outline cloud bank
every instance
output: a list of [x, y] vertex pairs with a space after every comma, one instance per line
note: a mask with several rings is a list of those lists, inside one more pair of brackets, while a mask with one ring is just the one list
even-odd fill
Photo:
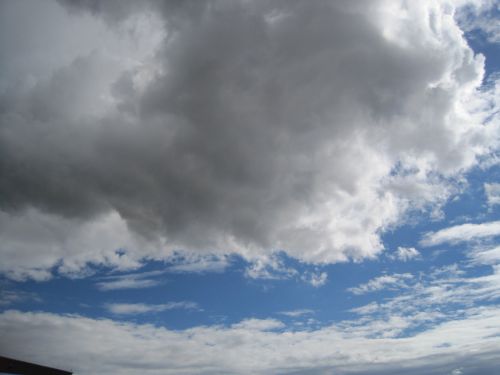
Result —
[[366, 375], [371, 374], [422, 374], [437, 375], [448, 374], [458, 368], [463, 368], [463, 374], [476, 375], [492, 375], [496, 373], [500, 360], [498, 349], [499, 310], [493, 306], [470, 311], [464, 318], [439, 324], [425, 332], [409, 337], [382, 337], [383, 333], [409, 323], [396, 319], [387, 322], [369, 321], [361, 325], [350, 322], [309, 331], [288, 331], [281, 322], [271, 319], [251, 319], [229, 326], [195, 327], [181, 332], [144, 324], [122, 323], [104, 319], [92, 319], [79, 316], [9, 311], [0, 314], [0, 327], [4, 341], [10, 345], [1, 349], [4, 354], [42, 361], [53, 366], [65, 367], [71, 362], [74, 372], [83, 375], [108, 373], [119, 374], [190, 374], [194, 373], [215, 374], [225, 373], [240, 374], [321, 374], [326, 373]]
[[35, 2], [3, 2], [1, 34], [14, 36], [0, 39], [2, 72], [0, 78], [0, 212], [0, 252], [7, 261], [0, 271], [14, 278], [48, 279], [54, 266], [64, 273], [79, 274], [90, 264], [102, 264], [119, 268], [135, 268], [145, 259], [162, 259], [182, 250], [204, 254], [239, 254], [248, 259], [269, 259], [279, 250], [304, 262], [327, 263], [376, 257], [384, 248], [380, 235], [403, 221], [414, 210], [429, 212], [432, 205], [439, 207], [456, 190], [459, 175], [497, 146], [498, 124], [490, 119], [496, 105], [490, 92], [481, 89], [484, 57], [472, 53], [454, 17], [456, 3], [449, 1], [355, 1], [279, 2], [240, 1], [172, 2], [54, 2], [39, 12], [33, 28], [52, 41], [45, 51], [29, 47], [31, 32], [17, 27], [39, 7]]

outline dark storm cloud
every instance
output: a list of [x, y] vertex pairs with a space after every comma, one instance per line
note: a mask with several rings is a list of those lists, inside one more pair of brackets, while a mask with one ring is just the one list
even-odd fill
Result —
[[[472, 164], [475, 154], [488, 149], [481, 128], [469, 117], [462, 118], [454, 111], [458, 101], [481, 79], [481, 63], [463, 43], [461, 33], [443, 7], [428, 5], [401, 5], [401, 10], [417, 15], [426, 12], [440, 20], [432, 24], [391, 15], [385, 2], [316, 1], [256, 2], [243, 1], [177, 2], [60, 1], [76, 18], [83, 14], [101, 16], [116, 33], [124, 22], [135, 14], [154, 12], [164, 20], [165, 36], [155, 53], [139, 66], [117, 72], [112, 59], [95, 52], [81, 56], [23, 91], [5, 90], [0, 96], [0, 208], [12, 214], [31, 207], [50, 214], [88, 220], [99, 214], [117, 211], [135, 231], [149, 237], [162, 235], [179, 249], [237, 251], [246, 255], [283, 249], [304, 260], [320, 262], [372, 256], [382, 249], [379, 233], [396, 222], [407, 207], [446, 198], [448, 189], [426, 177], [430, 171], [449, 174]], [[397, 164], [403, 166], [401, 175], [388, 179]], [[461, 125], [450, 128], [450, 119]], [[106, 91], [108, 103], [101, 96]], [[404, 32], [397, 28], [403, 22]]]

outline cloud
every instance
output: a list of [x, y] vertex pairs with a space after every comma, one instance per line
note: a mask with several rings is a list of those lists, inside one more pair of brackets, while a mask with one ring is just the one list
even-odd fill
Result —
[[[37, 1], [3, 4], [1, 35], [16, 35], [15, 41], [3, 36], [0, 43], [8, 70], [0, 70], [0, 215], [2, 221], [39, 222], [51, 228], [39, 246], [33, 230], [1, 232], [2, 272], [14, 278], [48, 279], [53, 269], [70, 274], [86, 273], [88, 265], [101, 264], [116, 268], [137, 267], [143, 259], [166, 259], [179, 250], [206, 255], [236, 253], [249, 260], [270, 259], [277, 250], [304, 262], [320, 264], [376, 257], [384, 248], [380, 235], [402, 222], [409, 211], [427, 212], [443, 204], [456, 189], [458, 177], [497, 146], [497, 123], [491, 119], [498, 106], [489, 90], [478, 90], [483, 79], [484, 57], [472, 53], [454, 17], [454, 1], [390, 2], [380, 0], [365, 2], [183, 2], [52, 2], [42, 11]], [[82, 228], [105, 234], [103, 243], [82, 232]], [[46, 50], [33, 47], [39, 39], [51, 41]], [[82, 241], [74, 245], [66, 233], [75, 233]], [[115, 236], [108, 226], [117, 226], [123, 236]], [[27, 21], [35, 12], [38, 16], [34, 25]]]
[[[129, 322], [36, 312], [7, 311], [0, 314], [1, 346], [5, 355], [43, 361], [49, 365], [64, 368], [70, 363], [74, 371], [84, 375], [111, 373], [123, 375], [140, 372], [144, 374], [210, 373], [263, 374], [288, 373], [327, 373], [367, 375], [400, 374], [403, 362], [405, 374], [449, 374], [458, 369], [469, 375], [492, 375], [496, 373], [500, 360], [498, 349], [500, 334], [500, 310], [495, 303], [500, 297], [500, 257], [496, 248], [478, 247], [467, 252], [471, 262], [435, 267], [417, 277], [406, 274], [383, 275], [357, 287], [364, 293], [390, 287], [397, 292], [382, 300], [374, 301], [350, 310], [359, 316], [354, 319], [337, 321], [333, 324], [305, 327], [287, 324], [276, 319], [247, 319], [228, 325], [197, 326], [181, 330], [170, 330], [164, 327]], [[137, 304], [116, 304], [116, 314], [122, 318], [131, 315], [153, 313], [174, 308], [199, 308], [189, 302], [173, 302], [159, 305]], [[304, 317], [315, 312], [307, 308], [279, 313], [290, 318]], [[470, 265], [488, 266], [492, 272], [479, 274]], [[2, 342], [8, 342], [10, 346], [3, 348]], [[477, 303], [490, 302], [481, 306]]]
[[481, 31], [490, 43], [500, 43], [500, 27], [497, 21], [499, 9], [498, 4], [494, 1], [478, 1], [476, 2], [471, 2], [468, 6], [461, 9], [457, 16], [461, 26], [466, 32]]
[[407, 281], [411, 281], [414, 277], [412, 274], [408, 273], [401, 274], [383, 275], [370, 280], [366, 283], [353, 288], [349, 288], [348, 291], [356, 295], [360, 295], [372, 292], [379, 291], [387, 289], [392, 290], [397, 290], [401, 289], [408, 288]]
[[138, 289], [147, 288], [159, 285], [159, 281], [148, 279], [124, 278], [119, 280], [100, 282], [96, 283], [96, 287], [101, 290], [104, 291], [123, 289]]
[[103, 281], [100, 281], [95, 284], [98, 289], [102, 291], [116, 290], [121, 289], [139, 289], [153, 287], [161, 284], [162, 281], [153, 278], [157, 276], [162, 275], [166, 272], [164, 271], [149, 271], [151, 272], [146, 272], [130, 274], [112, 276], [102, 277]]
[[231, 328], [236, 330], [249, 331], [259, 331], [261, 332], [270, 331], [283, 328], [286, 326], [278, 320], [272, 319], [258, 319], [252, 318], [250, 319], [246, 319], [238, 323], [232, 325]]
[[86, 275], [87, 266], [93, 264], [115, 267], [123, 270], [139, 268], [141, 264], [135, 254], [140, 250], [154, 254], [157, 248], [161, 248], [161, 241], [153, 246], [151, 241], [147, 241], [131, 234], [126, 223], [116, 212], [97, 217], [90, 221], [65, 218], [31, 209], [14, 214], [10, 214], [0, 211], [0, 236], [2, 240], [0, 246], [3, 260], [0, 265], [0, 270], [9, 277], [16, 280], [23, 280], [27, 278], [38, 280], [45, 280], [51, 277], [51, 269], [55, 268], [59, 273], [74, 277]]
[[171, 302], [164, 304], [154, 304], [132, 303], [110, 303], [105, 305], [105, 308], [111, 313], [117, 315], [132, 315], [161, 312], [169, 310], [178, 309], [186, 309], [190, 310], [194, 309], [198, 309], [198, 305], [193, 302], [186, 302]]
[[457, 243], [477, 240], [494, 237], [500, 235], [500, 221], [492, 221], [494, 222], [489, 222], [477, 224], [470, 224], [470, 223], [458, 225], [442, 229], [436, 232], [428, 232], [421, 239], [420, 244], [427, 247], [439, 245], [445, 243], [457, 244]]
[[413, 259], [420, 258], [421, 255], [420, 252], [413, 247], [400, 247], [402, 246], [398, 247], [396, 252], [388, 256], [390, 259], [397, 260], [405, 262]]
[[95, 284], [97, 288], [103, 291], [122, 289], [136, 289], [153, 287], [161, 284], [164, 282], [156, 277], [171, 273], [195, 273], [218, 272], [223, 272], [230, 264], [230, 258], [224, 255], [212, 254], [205, 255], [185, 252], [181, 253], [175, 253], [171, 256], [163, 259], [170, 265], [166, 269], [162, 270], [136, 273], [102, 277], [103, 281], [100, 281]]
[[209, 254], [207, 255], [185, 252], [181, 254], [175, 254], [167, 260], [168, 262], [173, 264], [168, 267], [168, 272], [189, 273], [216, 272], [222, 272], [230, 265], [230, 261], [229, 257], [223, 254]]
[[301, 279], [306, 282], [310, 284], [314, 287], [320, 287], [326, 284], [327, 280], [328, 280], [328, 276], [327, 272], [307, 272], [301, 276]]
[[406, 324], [403, 329], [421, 327], [430, 321], [439, 321], [445, 318], [452, 319], [460, 319], [474, 311], [481, 310], [481, 304], [497, 301], [500, 297], [500, 253], [497, 247], [488, 247], [482, 246], [467, 250], [466, 254], [470, 260], [461, 264], [457, 263], [450, 264], [440, 267], [433, 267], [425, 273], [420, 273], [418, 277], [409, 278], [398, 283], [397, 277], [393, 280], [387, 280], [385, 275], [374, 279], [369, 282], [351, 290], [360, 294], [365, 293], [373, 289], [384, 288], [386, 284], [397, 284], [394, 288], [398, 293], [384, 299], [384, 301], [377, 300], [350, 310], [358, 314], [382, 321], [386, 321], [394, 317], [404, 317]]
[[61, 368], [71, 368], [75, 373], [86, 375], [105, 373], [124, 375], [137, 373], [146, 374], [158, 374], [232, 373], [236, 374], [317, 373], [356, 374], [400, 374], [402, 363], [407, 374], [426, 374], [435, 375], [449, 373], [457, 368], [464, 368], [464, 374], [494, 375], [499, 363], [498, 344], [500, 310], [494, 305], [470, 312], [459, 320], [439, 323], [406, 337], [373, 337], [374, 332], [389, 332], [402, 323], [395, 319], [387, 321], [383, 329], [377, 321], [354, 322], [329, 326], [313, 330], [293, 331], [283, 328], [283, 324], [273, 319], [251, 319], [229, 326], [203, 326], [175, 331], [153, 325], [114, 321], [107, 319], [95, 319], [74, 315], [9, 311], [0, 314], [0, 326], [3, 341], [10, 344], [2, 349], [5, 355], [39, 361]]
[[314, 314], [314, 310], [308, 309], [300, 309], [296, 310], [286, 311], [279, 312], [279, 314], [294, 318], [300, 317], [306, 315]]
[[27, 301], [31, 301], [40, 302], [42, 301], [40, 297], [35, 293], [27, 292], [19, 290], [11, 290], [2, 288], [0, 291], [0, 307], [5, 307], [19, 303]]
[[244, 273], [246, 277], [253, 279], [276, 280], [284, 280], [293, 278], [298, 276], [299, 272], [294, 268], [286, 265], [284, 259], [277, 254], [274, 254], [269, 257], [261, 257], [256, 259], [249, 265], [245, 269]]
[[500, 204], [500, 184], [496, 183], [484, 183], [484, 188], [487, 198], [488, 205], [491, 206], [495, 205]]
[[471, 252], [472, 253], [468, 255], [474, 260], [475, 263], [480, 264], [487, 264], [491, 265], [500, 263], [500, 246], [496, 246], [498, 247], [488, 248], [489, 247], [483, 248], [477, 248]]
[[320, 271], [316, 268], [312, 270], [306, 270], [302, 272], [290, 264], [290, 258], [287, 257], [285, 253], [276, 253], [266, 256], [255, 258], [248, 264], [244, 270], [244, 276], [251, 279], [270, 280], [291, 280], [300, 281], [311, 285], [316, 288], [325, 285], [328, 280], [328, 273]]

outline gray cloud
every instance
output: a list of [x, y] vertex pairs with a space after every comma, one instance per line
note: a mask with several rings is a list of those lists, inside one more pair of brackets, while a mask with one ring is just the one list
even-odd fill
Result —
[[[443, 203], [453, 190], [450, 178], [474, 164], [476, 156], [494, 147], [496, 126], [482, 127], [486, 97], [475, 91], [482, 78], [482, 57], [473, 55], [451, 15], [452, 7], [426, 2], [388, 5], [385, 1], [289, 2], [172, 2], [160, 3], [63, 1], [75, 24], [105, 19], [108, 44], [96, 43], [98, 49], [75, 55], [69, 63], [54, 64], [50, 73], [39, 75], [23, 90], [14, 90], [12, 83], [0, 94], [0, 209], [7, 215], [17, 215], [30, 209], [75, 221], [93, 221], [99, 215], [120, 215], [135, 236], [164, 241], [166, 253], [175, 250], [237, 252], [252, 259], [280, 249], [304, 261], [322, 263], [375, 256], [383, 247], [379, 236], [385, 229], [398, 224], [406, 211]], [[125, 26], [132, 21], [155, 13], [157, 30], [150, 30], [137, 20], [131, 34]], [[158, 41], [147, 49], [135, 48], [127, 57], [124, 46], [144, 43], [151, 38]], [[67, 250], [57, 253], [63, 259]]]

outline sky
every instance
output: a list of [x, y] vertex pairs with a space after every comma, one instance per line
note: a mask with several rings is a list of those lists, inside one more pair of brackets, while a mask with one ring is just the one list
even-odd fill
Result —
[[270, 0], [171, 0], [0, 0], [0, 355], [72, 371], [76, 374], [182, 374], [495, 375], [500, 362], [500, 2], [493, 0]]

